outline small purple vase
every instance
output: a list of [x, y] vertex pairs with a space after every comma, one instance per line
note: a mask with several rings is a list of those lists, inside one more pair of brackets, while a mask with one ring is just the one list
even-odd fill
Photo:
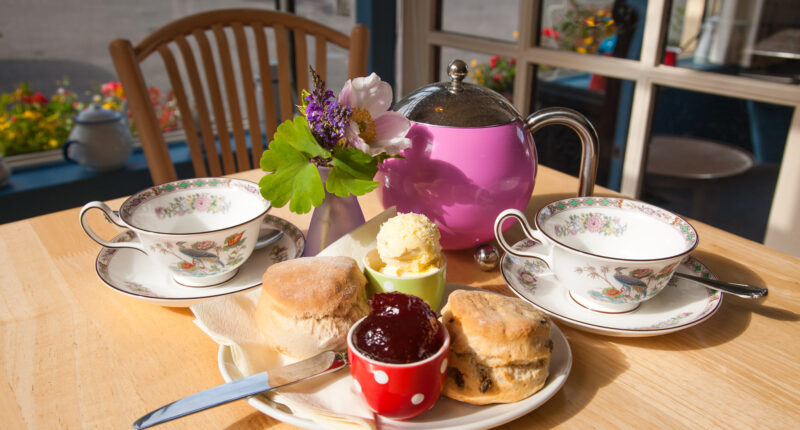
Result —
[[[315, 207], [307, 234], [303, 256], [315, 256], [323, 249], [341, 237], [365, 223], [365, 219], [363, 213], [356, 197], [352, 195], [343, 198], [325, 191], [325, 198], [319, 206]], [[324, 184], [331, 169], [330, 167], [317, 167]]]

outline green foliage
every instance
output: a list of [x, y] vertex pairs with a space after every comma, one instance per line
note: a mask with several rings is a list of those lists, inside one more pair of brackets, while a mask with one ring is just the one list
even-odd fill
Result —
[[271, 173], [263, 177], [259, 183], [262, 196], [271, 202], [272, 206], [281, 207], [290, 202], [290, 210], [296, 213], [306, 213], [314, 206], [320, 205], [325, 197], [322, 181], [315, 161], [331, 167], [325, 186], [327, 191], [338, 196], [362, 195], [376, 188], [378, 183], [372, 180], [377, 171], [377, 159], [355, 148], [337, 148], [333, 154], [321, 147], [311, 133], [306, 118], [300, 116], [286, 121], [279, 126], [267, 150], [263, 153], [260, 163], [262, 170]]
[[59, 148], [66, 141], [73, 124], [73, 118], [78, 112], [76, 96], [62, 87], [59, 91], [48, 99], [40, 93], [32, 91], [27, 84], [22, 84], [13, 93], [5, 93], [0, 96], [0, 153], [6, 156]]
[[346, 197], [350, 194], [361, 195], [371, 191], [377, 187], [378, 182], [371, 180], [377, 172], [377, 160], [361, 151], [354, 148], [343, 148], [335, 151], [332, 162], [333, 168], [328, 177], [326, 183], [327, 191], [340, 197]]

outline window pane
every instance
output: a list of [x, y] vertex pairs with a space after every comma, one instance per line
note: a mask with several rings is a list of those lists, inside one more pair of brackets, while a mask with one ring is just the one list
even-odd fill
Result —
[[519, 7], [519, 0], [442, 0], [441, 29], [445, 31], [483, 37], [497, 40], [513, 42], [518, 39]]
[[800, 10], [795, 0], [673, 0], [668, 29], [669, 33], [666, 39], [662, 58], [665, 64], [786, 83], [800, 84]]
[[[345, 34], [349, 34], [355, 24], [356, 0], [295, 0], [295, 14], [322, 23]], [[347, 79], [347, 65], [348, 51], [328, 43], [326, 56], [328, 61], [326, 83], [328, 87], [338, 94]], [[314, 45], [309, 41], [308, 48], [309, 64], [314, 65]], [[266, 2], [272, 6], [274, 2]]]
[[442, 46], [440, 50], [439, 81], [449, 81], [450, 79], [447, 73], [449, 63], [456, 59], [461, 59], [467, 63], [468, 75], [465, 81], [485, 86], [503, 95], [512, 101], [513, 86], [516, 69], [516, 63], [515, 59], [484, 54]]
[[[148, 34], [167, 22], [191, 14], [212, 9], [244, 7], [255, 7], [252, 2], [245, 0], [235, 0], [222, 3], [214, 0], [188, 0], [169, 2], [157, 0], [145, 0], [133, 2], [110, 2], [98, 0], [70, 1], [47, 0], [43, 1], [17, 1], [5, 2], [0, 17], [0, 28], [3, 32], [0, 47], [0, 92], [9, 92], [22, 82], [30, 83], [31, 90], [41, 92], [46, 96], [54, 94], [58, 87], [57, 82], [65, 76], [69, 78], [70, 88], [84, 100], [89, 101], [92, 94], [97, 93], [102, 83], [117, 79], [108, 49], [109, 42], [116, 38], [125, 38], [137, 43]], [[266, 9], [274, 9], [274, 2], [260, 2], [255, 6]]]
[[[533, 103], [535, 110], [550, 107], [566, 107], [584, 114], [595, 127], [599, 138], [599, 158], [596, 184], [619, 190], [621, 181], [621, 170], [627, 136], [634, 82], [616, 79], [594, 74], [565, 69], [540, 66], [538, 70], [536, 88]], [[534, 135], [540, 163], [547, 166], [575, 176], [578, 175], [582, 149], [578, 136], [566, 126], [555, 125], [544, 128]]]
[[607, 55], [624, 58], [639, 59], [647, 1], [605, 0], [546, 0], [542, 2], [539, 45], [548, 48], [585, 54]]
[[648, 157], [642, 197], [646, 201], [762, 243], [793, 110], [789, 107], [664, 87], [660, 87], [657, 93], [651, 137], [648, 146]]

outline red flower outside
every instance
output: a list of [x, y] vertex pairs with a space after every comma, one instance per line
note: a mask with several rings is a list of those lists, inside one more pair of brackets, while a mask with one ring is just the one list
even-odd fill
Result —
[[499, 56], [494, 56], [490, 58], [490, 67], [493, 68], [497, 67], [497, 65], [500, 59], [499, 60]]

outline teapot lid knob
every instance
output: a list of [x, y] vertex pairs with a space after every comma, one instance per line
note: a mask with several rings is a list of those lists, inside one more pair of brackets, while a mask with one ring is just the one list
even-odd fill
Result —
[[456, 59], [451, 62], [448, 67], [448, 75], [450, 76], [451, 80], [450, 84], [448, 88], [451, 93], [461, 92], [463, 89], [462, 80], [466, 77], [468, 72], [466, 63], [462, 60]]

